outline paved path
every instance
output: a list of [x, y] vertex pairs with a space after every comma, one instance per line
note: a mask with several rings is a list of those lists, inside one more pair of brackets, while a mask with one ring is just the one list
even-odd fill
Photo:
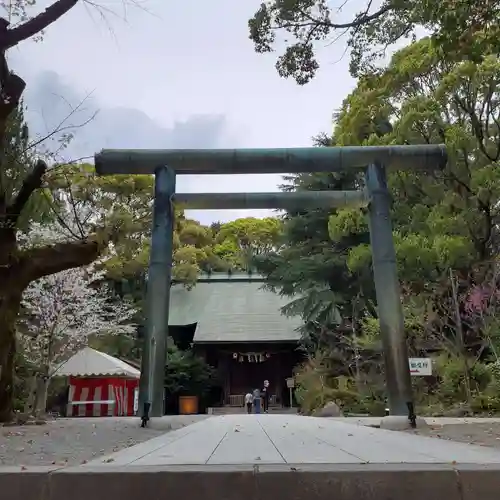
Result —
[[278, 415], [230, 415], [210, 418], [164, 434], [110, 455], [77, 466], [23, 467], [0, 467], [0, 488], [2, 500], [37, 499], [52, 500], [85, 500], [96, 498], [135, 500], [139, 497], [157, 499], [165, 498], [178, 499], [202, 498], [206, 500], [332, 500], [421, 500], [425, 498], [445, 498], [449, 500], [497, 500], [500, 489], [500, 449], [476, 446], [415, 435], [403, 432], [387, 431], [331, 419]]
[[174, 465], [285, 464], [358, 464], [447, 463], [500, 464], [500, 450], [435, 439], [399, 432], [381, 430], [331, 419], [282, 415], [229, 415], [214, 417], [153, 439], [100, 460], [89, 462], [89, 466], [125, 465], [129, 466]]
[[[206, 414], [195, 416], [167, 416], [154, 420], [149, 428], [141, 429], [137, 418], [124, 417], [59, 419], [44, 426], [0, 427], [0, 465], [77, 465], [135, 445], [206, 418]], [[430, 428], [419, 429], [413, 433], [443, 439], [500, 448], [500, 419], [452, 418], [427, 419]], [[339, 421], [353, 424], [378, 425], [381, 420], [376, 418], [348, 418]]]

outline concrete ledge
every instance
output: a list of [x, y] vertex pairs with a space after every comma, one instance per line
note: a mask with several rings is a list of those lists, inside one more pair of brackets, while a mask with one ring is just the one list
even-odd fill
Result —
[[0, 496], [2, 500], [85, 500], [93, 499], [132, 500], [139, 498], [151, 498], [155, 500], [183, 500], [193, 498], [208, 500], [330, 500], [420, 500], [424, 497], [451, 500], [497, 500], [500, 489], [500, 464], [495, 466], [423, 464], [342, 464], [281, 464], [260, 466], [240, 465], [224, 465], [107, 467], [74, 467], [63, 469], [35, 467], [24, 470], [14, 467], [0, 467]]
[[0, 500], [45, 500], [50, 498], [49, 483], [50, 474], [58, 469], [57, 467], [48, 466], [32, 467], [27, 468], [19, 466], [0, 466]]

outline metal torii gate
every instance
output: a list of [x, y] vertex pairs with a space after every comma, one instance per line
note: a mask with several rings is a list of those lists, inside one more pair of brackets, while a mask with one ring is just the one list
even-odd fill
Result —
[[[98, 175], [135, 174], [155, 174], [155, 186], [152, 237], [147, 293], [147, 325], [142, 360], [139, 399], [139, 406], [144, 426], [149, 418], [163, 415], [164, 386], [171, 278], [173, 225], [174, 215], [173, 202], [180, 202], [192, 209], [281, 209], [325, 207], [368, 206], [373, 268], [380, 328], [383, 343], [386, 380], [391, 415], [407, 416], [415, 423], [406, 340], [390, 214], [391, 197], [387, 185], [386, 170], [430, 170], [443, 168], [447, 160], [445, 145], [396, 146], [373, 146], [277, 149], [195, 150], [104, 150], [95, 155], [95, 168]], [[199, 193], [175, 194], [176, 174], [282, 174], [316, 172], [336, 172], [353, 169], [365, 170], [365, 191], [323, 191], [268, 193]]]

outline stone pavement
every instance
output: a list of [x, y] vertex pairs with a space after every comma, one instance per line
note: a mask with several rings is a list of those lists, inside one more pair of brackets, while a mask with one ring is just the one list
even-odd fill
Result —
[[62, 469], [50, 468], [0, 469], [0, 488], [2, 500], [25, 499], [64, 500], [70, 495], [73, 500], [105, 499], [132, 500], [142, 497], [173, 500], [195, 498], [206, 500], [369, 500], [421, 500], [426, 495], [433, 498], [446, 496], [447, 500], [497, 500], [500, 489], [500, 450], [440, 440], [398, 432], [381, 430], [336, 420], [286, 415], [232, 415], [213, 417], [83, 465]]
[[460, 443], [438, 441], [434, 439], [350, 424], [345, 421], [288, 415], [270, 415], [235, 415], [217, 416], [158, 437], [99, 460], [90, 461], [85, 467], [119, 465], [137, 466], [146, 465], [183, 465], [286, 464], [411, 463], [500, 463], [500, 450], [471, 446]]

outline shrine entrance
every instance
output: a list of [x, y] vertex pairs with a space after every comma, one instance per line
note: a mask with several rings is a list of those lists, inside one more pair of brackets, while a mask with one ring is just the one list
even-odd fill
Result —
[[[165, 367], [171, 281], [174, 202], [179, 202], [191, 209], [297, 209], [353, 206], [368, 207], [373, 270], [381, 335], [383, 345], [387, 391], [391, 415], [405, 415], [415, 423], [409, 365], [390, 213], [391, 198], [387, 185], [387, 170], [428, 170], [444, 168], [447, 160], [445, 145], [419, 145], [339, 147], [279, 149], [201, 150], [105, 150], [95, 155], [95, 171], [100, 175], [155, 174], [155, 192], [151, 250], [148, 278], [147, 311], [147, 324], [141, 371], [139, 406], [144, 426], [150, 416], [157, 417], [163, 415], [164, 373]], [[364, 171], [365, 185], [363, 190], [266, 193], [175, 193], [176, 175], [191, 174], [288, 174], [310, 172], [337, 172], [346, 170]]]
[[[261, 389], [264, 380], [274, 380], [276, 373], [273, 365], [275, 360], [271, 361], [270, 354], [255, 354], [251, 352], [239, 353], [235, 352], [231, 357], [228, 366], [229, 382], [230, 388], [229, 395], [243, 395], [257, 388]], [[262, 356], [262, 359], [256, 359], [258, 356]], [[226, 400], [226, 404], [231, 402]]]

